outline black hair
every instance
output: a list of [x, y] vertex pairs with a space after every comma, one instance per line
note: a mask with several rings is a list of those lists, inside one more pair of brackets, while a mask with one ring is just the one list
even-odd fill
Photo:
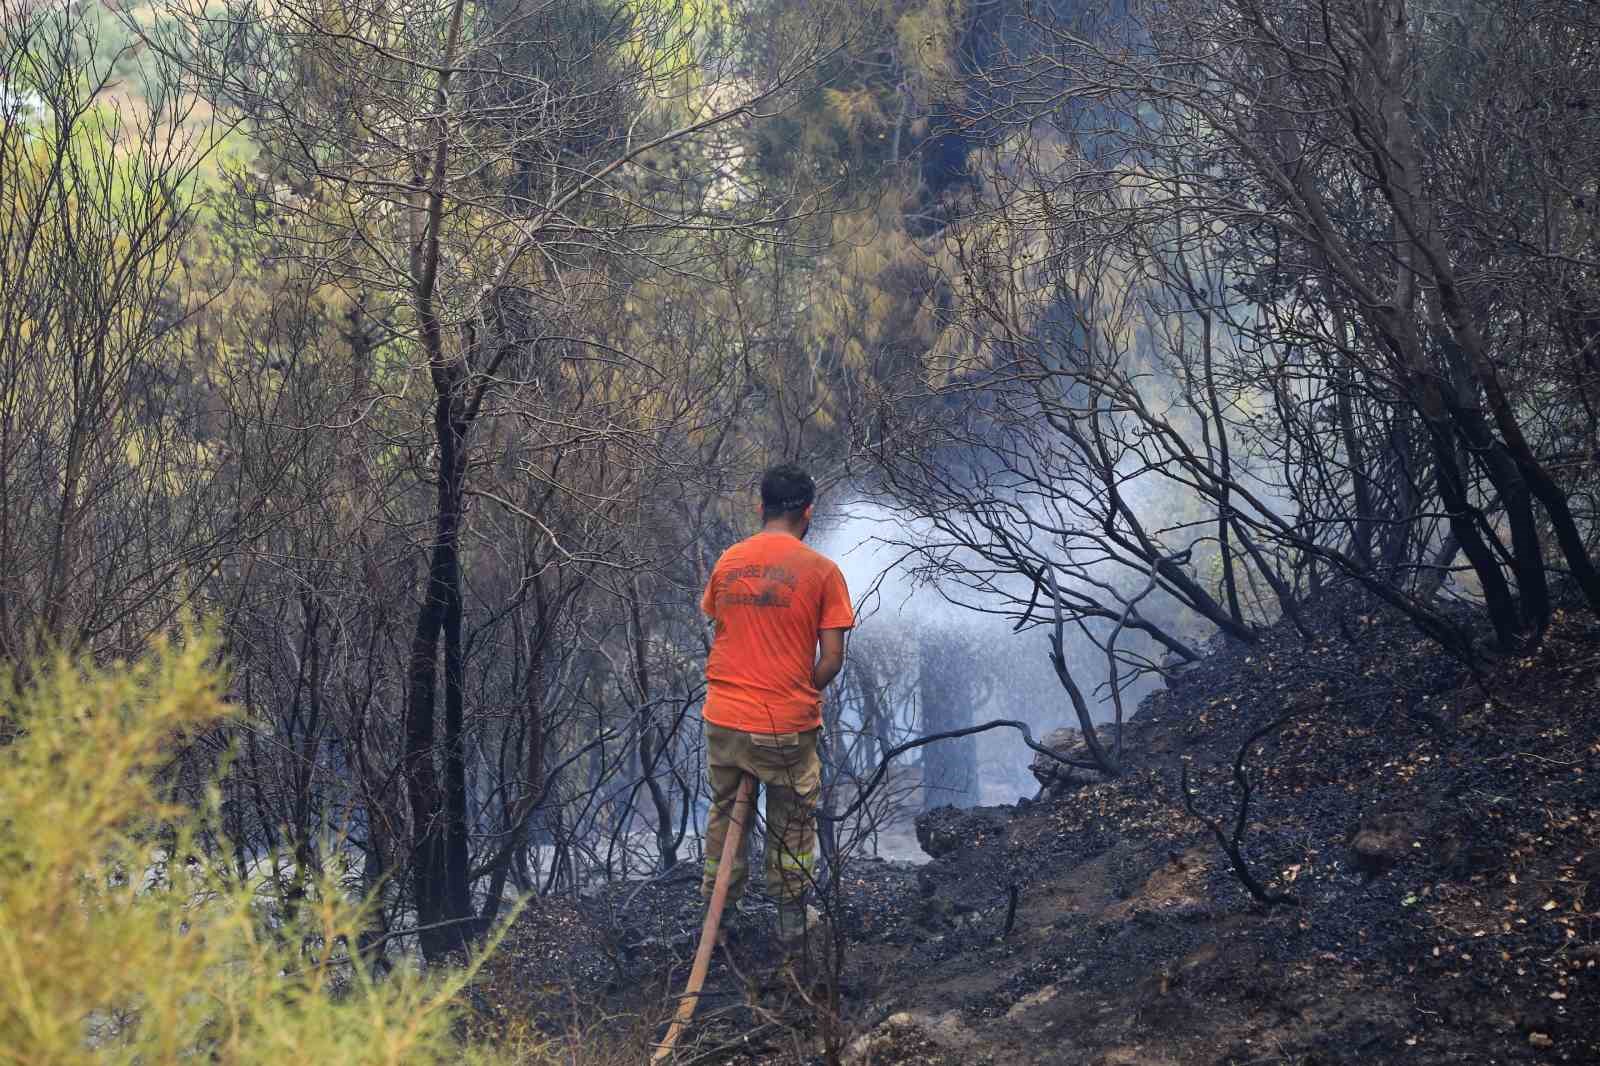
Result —
[[809, 474], [797, 465], [787, 463], [772, 467], [765, 472], [761, 481], [762, 519], [768, 521], [799, 513], [815, 501], [815, 483]]

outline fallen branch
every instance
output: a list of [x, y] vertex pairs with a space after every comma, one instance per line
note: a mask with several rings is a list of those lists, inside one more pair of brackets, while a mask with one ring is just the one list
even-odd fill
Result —
[[723, 1058], [736, 1051], [748, 1053], [756, 1040], [783, 1028], [778, 1022], [762, 1022], [740, 1033], [736, 1038], [703, 1050], [697, 1049], [693, 1056], [680, 1061], [680, 1066], [691, 1066]]
[[680, 862], [672, 867], [640, 882], [625, 899], [619, 909], [626, 912], [636, 899], [645, 889], [678, 880], [698, 879], [701, 875], [701, 869], [684, 862]]
[[844, 821], [864, 805], [881, 782], [893, 758], [910, 750], [942, 740], [959, 738], [1003, 727], [1014, 728], [1020, 732], [1027, 747], [1068, 767], [1097, 771], [1103, 770], [1098, 764], [1070, 759], [1037, 742], [1026, 724], [1018, 720], [998, 719], [978, 725], [927, 735], [892, 747], [883, 756], [864, 788], [859, 791], [854, 801], [840, 814], [828, 814], [819, 810], [814, 816], [819, 820], [833, 822]]
[[1289, 712], [1257, 729], [1242, 744], [1233, 762], [1233, 776], [1240, 793], [1240, 801], [1231, 837], [1223, 831], [1220, 821], [1199, 813], [1189, 783], [1187, 761], [1181, 767], [1180, 782], [1186, 811], [1210, 829], [1230, 861], [1237, 877], [1254, 899], [1266, 905], [1295, 905], [1299, 901], [1291, 894], [1269, 890], [1253, 875], [1243, 854], [1242, 845], [1252, 793], [1252, 786], [1243, 766], [1247, 753], [1254, 744], [1294, 716]]

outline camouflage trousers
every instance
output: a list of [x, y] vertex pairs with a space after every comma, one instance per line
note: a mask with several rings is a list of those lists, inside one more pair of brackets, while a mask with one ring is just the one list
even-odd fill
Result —
[[[708, 757], [708, 776], [713, 799], [704, 845], [705, 859], [700, 893], [707, 898], [712, 894], [741, 776], [748, 773], [766, 790], [765, 844], [767, 892], [780, 903], [801, 901], [814, 872], [816, 837], [813, 815], [820, 795], [821, 767], [818, 746], [820, 730], [774, 735], [744, 732], [704, 723]], [[730, 903], [742, 896], [748, 877], [750, 847], [754, 832], [746, 826], [741, 847], [733, 860], [728, 899]], [[753, 792], [750, 810], [754, 813], [757, 792]]]

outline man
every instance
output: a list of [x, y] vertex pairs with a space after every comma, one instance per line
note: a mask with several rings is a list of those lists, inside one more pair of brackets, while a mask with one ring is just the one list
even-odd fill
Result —
[[[806, 933], [805, 891], [815, 868], [815, 831], [813, 816], [820, 790], [821, 693], [843, 666], [845, 633], [855, 623], [844, 576], [833, 562], [802, 543], [811, 521], [816, 485], [800, 467], [784, 464], [768, 470], [760, 483], [762, 531], [730, 547], [718, 560], [702, 599], [702, 610], [716, 623], [706, 669], [707, 693], [703, 710], [713, 804], [707, 831], [701, 895], [711, 896], [740, 778], [747, 773], [766, 789], [766, 876], [768, 891], [778, 902], [778, 936], [791, 946]], [[748, 833], [730, 876], [729, 902], [741, 896], [748, 874]]]

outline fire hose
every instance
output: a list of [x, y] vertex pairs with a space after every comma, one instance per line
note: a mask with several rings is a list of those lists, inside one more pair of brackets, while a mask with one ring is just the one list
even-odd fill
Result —
[[[692, 1019], [708, 969], [726, 898], [733, 862], [743, 838], [753, 780], [747, 773], [742, 779], [735, 801], [731, 824], [723, 846], [713, 891], [702, 929], [699, 945], [686, 988], [668, 1032], [651, 1058], [651, 1064], [662, 1062], [670, 1056], [682, 1031]], [[836, 822], [849, 818], [866, 802], [883, 778], [893, 758], [905, 752], [939, 740], [958, 738], [1007, 726], [1020, 731], [1027, 747], [1064, 765], [1105, 772], [1106, 767], [1069, 758], [1037, 742], [1025, 722], [1000, 719], [977, 725], [930, 735], [897, 745], [886, 752], [867, 784], [845, 811], [838, 814], [816, 813], [818, 820]]]
[[652, 1056], [651, 1063], [659, 1063], [671, 1056], [681, 1032], [692, 1019], [709, 966], [729, 888], [733, 866], [741, 845], [750, 807], [753, 778], [746, 773], [742, 777], [734, 803], [731, 821], [722, 849], [713, 890], [706, 913], [697, 950], [686, 987], [668, 1031]]

